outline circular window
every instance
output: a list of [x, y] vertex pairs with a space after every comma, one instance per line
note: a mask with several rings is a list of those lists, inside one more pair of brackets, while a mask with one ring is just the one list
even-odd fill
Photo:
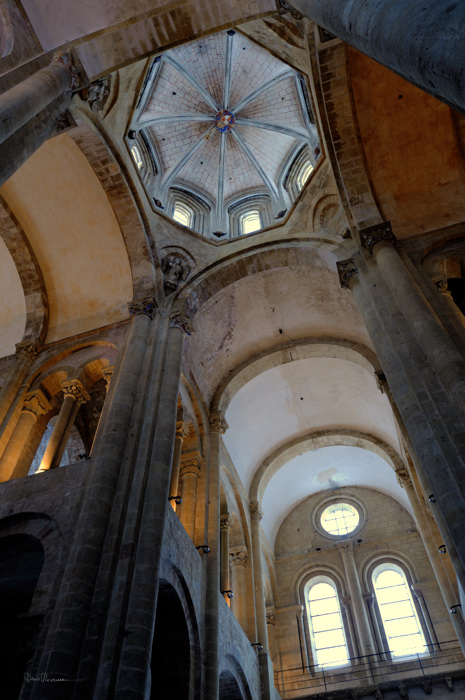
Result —
[[358, 510], [347, 503], [341, 502], [337, 502], [326, 507], [321, 514], [320, 519], [320, 523], [325, 532], [334, 536], [341, 536], [349, 534], [355, 530], [359, 524], [360, 518]]

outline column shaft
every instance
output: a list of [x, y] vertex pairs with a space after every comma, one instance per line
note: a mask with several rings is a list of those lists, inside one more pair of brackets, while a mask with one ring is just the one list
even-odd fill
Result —
[[15, 86], [0, 96], [0, 144], [19, 129], [55, 99], [71, 87], [72, 78], [69, 57], [64, 56], [61, 60], [54, 60], [51, 65], [41, 70]]
[[58, 447], [62, 438], [70, 414], [75, 403], [75, 397], [70, 393], [64, 395], [64, 397], [59, 414], [48, 443], [40, 465], [37, 472], [41, 472], [50, 469]]
[[220, 518], [220, 550], [221, 554], [220, 571], [220, 588], [221, 592], [231, 590], [229, 566], [229, 531], [231, 527], [231, 522], [227, 514]]
[[176, 425], [176, 433], [174, 447], [173, 460], [170, 485], [170, 501], [172, 506], [175, 511], [177, 510], [177, 505], [174, 499], [179, 496], [179, 482], [180, 464], [182, 449], [184, 430], [182, 421], [178, 421]]
[[352, 542], [348, 543], [339, 543], [338, 546], [344, 566], [356, 625], [362, 655], [370, 655], [376, 653], [367, 611], [355, 562]]
[[51, 469], [59, 468], [66, 447], [71, 431], [74, 426], [75, 420], [78, 412], [82, 402], [75, 401], [69, 416], [66, 424], [60, 441], [58, 445], [50, 466]]
[[415, 0], [404, 0], [397, 2], [390, 0], [343, 0], [292, 0], [292, 6], [339, 38], [429, 93], [463, 112], [465, 108], [463, 85], [464, 61], [462, 47], [463, 36], [460, 29], [465, 24], [465, 10], [463, 4], [459, 2], [452, 4], [446, 0], [426, 0], [420, 4]]
[[266, 609], [264, 595], [264, 586], [261, 556], [260, 522], [262, 517], [262, 513], [258, 503], [253, 503], [251, 506], [251, 528], [252, 554], [254, 573], [255, 605], [257, 624], [257, 641], [267, 650]]
[[181, 521], [190, 538], [194, 541], [197, 490], [198, 478], [200, 467], [198, 460], [192, 460], [188, 463], [183, 465], [181, 470], [182, 490]]
[[246, 580], [246, 573], [247, 555], [241, 550], [230, 553], [231, 567], [232, 589], [234, 597], [231, 602], [232, 610], [245, 633], [248, 634], [248, 624], [246, 604], [247, 591]]

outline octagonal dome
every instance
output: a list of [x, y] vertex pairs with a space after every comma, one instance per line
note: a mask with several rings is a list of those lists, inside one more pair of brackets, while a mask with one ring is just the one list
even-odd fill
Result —
[[243, 35], [230, 30], [173, 49], [154, 59], [130, 126], [128, 143], [144, 183], [156, 206], [177, 221], [216, 240], [259, 230], [283, 218], [309, 177], [320, 152], [304, 77]]

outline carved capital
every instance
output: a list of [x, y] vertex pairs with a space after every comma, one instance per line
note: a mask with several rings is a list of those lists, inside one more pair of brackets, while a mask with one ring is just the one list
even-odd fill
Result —
[[445, 295], [446, 296], [452, 297], [451, 291], [450, 290], [448, 286], [448, 282], [447, 279], [443, 279], [437, 282], [436, 281], [436, 285], [441, 294]]
[[346, 541], [340, 542], [337, 543], [337, 547], [343, 558], [346, 557], [353, 557], [354, 553], [353, 552], [353, 542], [350, 540]]
[[115, 367], [114, 366], [110, 366], [103, 369], [102, 372], [103, 379], [105, 380], [106, 386], [106, 391], [108, 392], [111, 382]]
[[285, 14], [290, 13], [293, 19], [299, 20], [303, 20], [303, 14], [301, 13], [290, 4], [284, 0], [279, 0], [280, 9], [279, 10], [279, 14]]
[[81, 91], [80, 95], [82, 99], [88, 102], [92, 111], [95, 112], [101, 111], [107, 101], [111, 91], [111, 76], [106, 76], [91, 83], [89, 87]]
[[37, 340], [31, 341], [23, 341], [15, 345], [16, 349], [16, 354], [21, 358], [27, 358], [31, 360], [35, 359], [39, 354], [42, 348], [42, 344]]
[[411, 486], [412, 486], [411, 478], [406, 469], [402, 468], [400, 468], [395, 470], [397, 481], [401, 487], [405, 488]]
[[242, 549], [240, 550], [234, 549], [230, 549], [229, 554], [229, 559], [231, 566], [238, 566], [245, 567], [247, 564], [247, 555], [246, 550]]
[[361, 245], [372, 253], [375, 245], [383, 241], [387, 241], [395, 245], [396, 239], [392, 231], [391, 225], [389, 221], [387, 221], [364, 229], [359, 232]]
[[22, 410], [22, 411], [31, 413], [37, 418], [42, 415], [46, 413], [51, 409], [51, 404], [40, 389], [35, 391], [29, 392], [26, 395]]
[[52, 65], [59, 65], [68, 70], [70, 74], [71, 80], [70, 89], [74, 91], [77, 90], [82, 89], [84, 85], [89, 83], [87, 79], [82, 73], [82, 68], [80, 69], [76, 64], [71, 52], [67, 51], [60, 51], [55, 53], [52, 60]]
[[166, 297], [174, 292], [182, 281], [186, 280], [190, 273], [190, 267], [186, 259], [182, 255], [175, 253], [168, 253], [163, 259], [161, 263], [161, 267], [164, 279], [163, 286]]
[[183, 461], [180, 466], [180, 472], [181, 478], [188, 474], [192, 474], [198, 477], [200, 472], [201, 462], [200, 464], [200, 459], [195, 457], [187, 460]]
[[183, 422], [185, 421], [177, 421], [176, 424], [176, 430], [175, 437], [182, 440], [189, 435], [189, 430], [187, 426], [188, 425]]
[[209, 422], [210, 432], [213, 433], [224, 434], [229, 427], [224, 417], [223, 412], [219, 411], [214, 413], [210, 415]]
[[80, 380], [72, 379], [73, 380], [68, 380], [62, 383], [63, 392], [64, 396], [70, 395], [80, 404], [85, 403], [90, 400], [90, 396]]
[[135, 317], [141, 315], [147, 315], [150, 319], [154, 318], [156, 310], [155, 300], [152, 298], [147, 298], [145, 299], [131, 302], [128, 306], [129, 312], [131, 317]]
[[220, 518], [220, 531], [228, 531], [230, 530], [232, 526], [232, 522], [229, 517], [229, 515], [223, 516], [225, 517]]
[[337, 262], [337, 269], [339, 277], [340, 283], [341, 288], [349, 288], [349, 282], [352, 277], [358, 273], [358, 269], [356, 266], [353, 258], [349, 258], [349, 259], [342, 261]]
[[186, 314], [181, 312], [176, 312], [171, 315], [170, 320], [170, 327], [174, 328], [178, 328], [182, 330], [185, 334], [189, 336], [192, 334], [193, 330], [190, 320]]
[[250, 513], [252, 521], [261, 521], [263, 517], [263, 513], [260, 506], [259, 502], [255, 502], [250, 504]]
[[274, 611], [271, 611], [266, 613], [266, 624], [273, 625], [273, 627], [276, 623], [276, 616]]

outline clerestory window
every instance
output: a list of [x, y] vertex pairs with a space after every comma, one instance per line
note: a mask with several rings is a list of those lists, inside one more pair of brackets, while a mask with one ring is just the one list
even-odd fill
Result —
[[240, 215], [239, 220], [239, 227], [241, 235], [249, 234], [257, 231], [262, 228], [262, 223], [260, 214], [259, 210], [251, 210]]
[[307, 608], [312, 648], [315, 665], [327, 668], [347, 665], [349, 661], [348, 649], [337, 589], [331, 579], [325, 576], [319, 576], [310, 580], [307, 590]]
[[427, 652], [426, 642], [408, 583], [404, 571], [398, 566], [394, 564], [382, 564], [373, 571], [372, 577], [375, 594], [391, 657], [402, 657]]
[[321, 515], [320, 520], [321, 525], [328, 534], [335, 536], [341, 536], [346, 535], [354, 531], [358, 526], [360, 518], [358, 511], [350, 504], [342, 502], [338, 502], [330, 505], [324, 509]]
[[173, 219], [179, 223], [187, 227], [192, 228], [194, 220], [194, 213], [193, 209], [184, 203], [176, 200], [173, 212]]

